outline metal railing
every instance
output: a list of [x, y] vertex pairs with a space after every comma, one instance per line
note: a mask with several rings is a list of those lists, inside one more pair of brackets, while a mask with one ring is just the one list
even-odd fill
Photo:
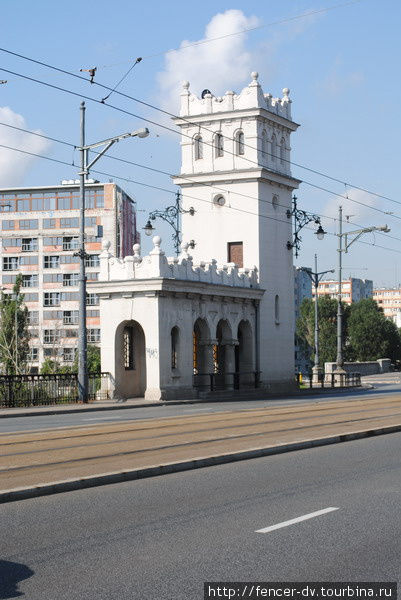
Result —
[[318, 380], [314, 379], [312, 372], [310, 372], [307, 378], [303, 378], [297, 375], [296, 379], [301, 389], [304, 388], [322, 388], [349, 387], [356, 387], [361, 386], [361, 374], [358, 372], [354, 372], [341, 374], [333, 373], [320, 373]]
[[[0, 408], [6, 408], [68, 404], [78, 402], [78, 377], [76, 372], [66, 374], [54, 374], [0, 375]], [[106, 400], [111, 399], [111, 388], [110, 383], [111, 377], [109, 373], [89, 373], [89, 391], [88, 398], [90, 402], [97, 400]]]
[[236, 390], [243, 389], [258, 388], [260, 384], [260, 371], [250, 371], [248, 372], [211, 373], [198, 373], [193, 375], [193, 387], [200, 391], [220, 391], [233, 389]]

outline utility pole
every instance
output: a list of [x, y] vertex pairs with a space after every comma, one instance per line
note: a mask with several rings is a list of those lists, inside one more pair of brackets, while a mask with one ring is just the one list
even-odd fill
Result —
[[85, 134], [85, 102], [82, 101], [80, 107], [80, 145], [81, 167], [79, 175], [80, 183], [80, 205], [79, 250], [77, 254], [80, 260], [79, 283], [79, 310], [78, 321], [79, 329], [78, 352], [78, 392], [79, 400], [84, 403], [88, 402], [88, 381], [87, 358], [87, 341], [86, 318], [86, 267], [85, 236], [85, 181], [87, 176], [86, 163]]
[[[344, 363], [342, 350], [343, 346], [342, 331], [343, 314], [341, 296], [342, 298], [342, 254], [343, 252], [347, 253], [350, 246], [362, 236], [363, 234], [375, 231], [381, 231], [385, 233], [389, 232], [390, 228], [386, 225], [376, 227], [374, 226], [347, 232], [342, 232], [342, 205], [339, 208], [339, 227], [337, 235], [339, 239], [338, 244], [338, 299], [337, 322], [337, 351], [336, 368], [334, 372], [337, 375], [336, 380], [337, 384], [343, 385], [346, 372], [343, 367]], [[342, 241], [344, 237], [344, 248]], [[347, 240], [351, 237], [350, 241]]]
[[[79, 400], [84, 403], [88, 403], [88, 380], [87, 357], [87, 339], [86, 316], [86, 262], [85, 239], [85, 186], [88, 175], [91, 168], [107, 151], [111, 146], [122, 139], [129, 137], [136, 137], [143, 138], [149, 136], [149, 130], [144, 128], [100, 141], [94, 144], [86, 145], [85, 140], [85, 102], [81, 102], [80, 109], [80, 145], [79, 149], [81, 157], [81, 166], [79, 174], [80, 178], [80, 217], [79, 240], [79, 250], [75, 255], [79, 257], [80, 261], [79, 284], [79, 317], [78, 321], [79, 325], [78, 354], [78, 390]], [[88, 163], [88, 152], [102, 146], [102, 151], [96, 153], [95, 159]]]
[[315, 318], [314, 337], [314, 366], [312, 370], [313, 372], [313, 382], [318, 384], [321, 379], [321, 368], [319, 364], [319, 336], [318, 313], [318, 287], [321, 280], [325, 274], [330, 273], [334, 273], [334, 269], [328, 270], [321, 272], [317, 272], [317, 254], [315, 254], [315, 271], [313, 272], [309, 268], [302, 267], [301, 270], [307, 273], [311, 280], [314, 286], [315, 292], [315, 299], [314, 314]]

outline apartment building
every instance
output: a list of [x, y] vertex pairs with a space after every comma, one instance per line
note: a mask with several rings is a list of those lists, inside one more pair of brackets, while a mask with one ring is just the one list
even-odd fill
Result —
[[[342, 279], [342, 299], [344, 303], [351, 304], [365, 298], [372, 298], [373, 294], [373, 281], [369, 280], [364, 280], [357, 278]], [[334, 298], [337, 298], [338, 290], [338, 281], [332, 280], [325, 280], [320, 282], [318, 289], [318, 297], [327, 296]], [[315, 291], [313, 287], [312, 293], [315, 298]]]
[[[52, 358], [66, 364], [71, 364], [75, 356], [78, 338], [78, 287], [79, 259], [75, 254], [78, 248], [79, 226], [79, 182], [75, 180], [63, 180], [60, 185], [39, 187], [0, 189], [1, 271], [1, 287], [4, 293], [11, 293], [18, 274], [22, 274], [22, 282], [26, 305], [29, 311], [30, 351], [30, 363], [32, 371], [37, 371], [45, 358]], [[135, 215], [134, 201], [115, 183], [103, 183], [88, 179], [86, 186], [86, 215], [85, 224], [87, 281], [97, 281], [99, 272], [99, 257], [103, 237], [111, 242], [111, 252], [117, 256], [123, 257], [132, 253], [132, 246], [138, 239]], [[87, 314], [88, 344], [100, 344], [100, 321], [97, 295], [89, 293], [87, 297]]]
[[383, 310], [385, 316], [393, 320], [397, 327], [401, 327], [401, 286], [397, 287], [391, 288], [382, 288], [373, 290], [373, 298]]

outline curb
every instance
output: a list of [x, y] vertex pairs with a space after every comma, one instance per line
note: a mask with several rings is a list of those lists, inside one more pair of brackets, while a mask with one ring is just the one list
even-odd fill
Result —
[[[161, 401], [149, 403], [143, 403], [132, 405], [117, 402], [115, 406], [99, 406], [80, 408], [61, 409], [51, 408], [47, 410], [41, 410], [29, 409], [21, 413], [1, 414], [1, 410], [8, 410], [6, 409], [0, 409], [0, 419], [39, 416], [43, 416], [92, 412], [118, 410], [124, 410], [138, 408], [148, 408], [166, 406], [200, 404], [207, 404], [231, 402], [246, 402], [246, 400], [237, 400], [235, 397], [230, 399], [210, 399], [206, 400], [200, 399]], [[318, 395], [324, 393], [328, 393], [337, 390], [336, 393], [344, 394], [353, 391], [356, 393], [360, 391], [374, 389], [373, 384], [367, 384], [362, 386], [353, 388], [320, 388], [312, 389], [308, 388], [295, 394], [272, 395], [271, 398], [267, 393], [265, 398], [256, 400], [263, 401], [281, 400], [284, 398], [292, 399]]]
[[318, 447], [399, 432], [401, 431], [401, 424], [398, 425], [360, 431], [286, 444], [250, 449], [250, 450], [228, 453], [207, 457], [200, 457], [179, 462], [172, 462], [161, 465], [153, 466], [130, 470], [99, 474], [76, 479], [71, 479], [30, 487], [21, 487], [0, 492], [0, 504], [66, 492], [80, 490], [98, 486], [113, 484], [175, 473], [240, 461]]

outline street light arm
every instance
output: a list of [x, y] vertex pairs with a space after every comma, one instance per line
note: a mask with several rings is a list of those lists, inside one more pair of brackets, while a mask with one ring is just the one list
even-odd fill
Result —
[[85, 165], [85, 173], [87, 173], [92, 167], [109, 149], [114, 143], [118, 141], [119, 140], [113, 139], [108, 142], [108, 143], [103, 149], [103, 150], [96, 155], [96, 156], [89, 164]]

